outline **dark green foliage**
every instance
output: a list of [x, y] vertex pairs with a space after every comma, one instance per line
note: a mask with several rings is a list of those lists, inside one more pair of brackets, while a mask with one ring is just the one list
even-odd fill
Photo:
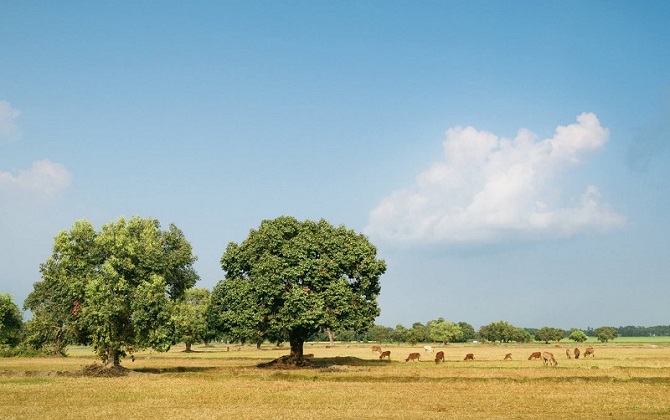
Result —
[[290, 341], [291, 356], [302, 359], [302, 345], [307, 338], [327, 328], [333, 331], [352, 330], [358, 332], [367, 332], [380, 312], [376, 300], [380, 292], [379, 278], [386, 271], [385, 261], [376, 258], [376, 249], [366, 237], [342, 226], [334, 227], [324, 220], [301, 222], [291, 217], [281, 217], [263, 221], [257, 230], [251, 230], [249, 236], [241, 244], [230, 243], [220, 261], [227, 277], [217, 284], [212, 293], [212, 303], [209, 318], [219, 331], [236, 339], [254, 342], [271, 341]]
[[11, 296], [6, 293], [0, 293], [0, 345], [7, 345], [11, 347], [18, 345], [21, 340], [21, 332], [23, 324], [22, 315], [17, 305], [13, 301]]
[[535, 336], [535, 341], [543, 341], [548, 344], [551, 341], [559, 341], [566, 337], [565, 331], [561, 329], [550, 327], [543, 327], [536, 331]]
[[616, 328], [604, 326], [605, 327], [600, 327], [595, 330], [595, 333], [598, 340], [602, 342], [607, 342], [614, 339], [618, 336], [618, 332]]

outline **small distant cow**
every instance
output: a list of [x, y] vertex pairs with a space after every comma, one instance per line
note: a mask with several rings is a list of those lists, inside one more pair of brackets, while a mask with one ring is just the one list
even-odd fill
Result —
[[469, 353], [465, 355], [464, 361], [470, 360], [474, 360], [474, 355], [473, 353]]
[[574, 351], [574, 357], [575, 359], [579, 359], [580, 355], [580, 351], [579, 348], [575, 348]]
[[584, 358], [585, 358], [590, 355], [593, 357], [595, 357], [594, 351], [593, 347], [587, 347], [584, 353]]
[[533, 352], [528, 358], [528, 360], [539, 359], [541, 358], [542, 354], [541, 352]]
[[542, 357], [546, 366], [547, 362], [549, 365], [554, 365], [554, 366], [558, 364], [554, 357], [555, 356], [551, 353], [546, 351], [544, 353], [543, 351]]
[[505, 355], [504, 360], [512, 360], [512, 353], [509, 353]]
[[439, 361], [445, 362], [445, 356], [443, 351], [440, 351], [436, 353], [435, 362], [437, 363], [441, 362]]
[[410, 353], [408, 357], [408, 358], [405, 359], [407, 363], [408, 362], [411, 361], [415, 361], [420, 362], [420, 357], [421, 357], [420, 353]]
[[377, 352], [381, 353], [382, 351], [381, 346], [377, 345], [374, 345], [370, 348], [372, 348], [372, 352]]
[[433, 350], [432, 346], [424, 346], [424, 350], [425, 352], [429, 352], [432, 353], [433, 351]]
[[314, 356], [314, 354], [312, 353], [308, 353], [310, 354], [305, 354], [304, 353], [303, 358], [313, 358]]
[[384, 359], [382, 358], [387, 357], [390, 361], [390, 351], [384, 351], [380, 353], [379, 359]]
[[566, 353], [566, 357], [569, 359], [573, 358], [572, 357], [572, 353], [570, 349], [568, 348], [565, 353]]

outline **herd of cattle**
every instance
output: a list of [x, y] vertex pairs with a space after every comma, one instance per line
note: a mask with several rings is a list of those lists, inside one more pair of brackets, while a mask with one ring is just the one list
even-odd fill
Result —
[[[552, 353], [547, 351], [541, 352], [533, 352], [528, 358], [528, 360], [541, 359], [543, 360], [545, 365], [559, 365]], [[380, 353], [379, 359], [388, 358], [390, 361], [390, 350], [383, 351], [380, 345], [372, 345], [372, 351]], [[569, 360], [574, 356], [575, 359], [579, 359], [581, 353], [579, 348], [575, 348], [573, 353], [572, 349], [566, 349], [566, 356]], [[421, 362], [421, 353], [415, 352], [411, 352], [405, 360], [406, 362], [413, 361]], [[445, 356], [443, 351], [438, 351], [435, 355], [435, 363], [445, 362]], [[593, 347], [586, 347], [583, 357], [585, 358], [589, 356], [595, 357], [595, 353]], [[474, 360], [474, 353], [467, 353], [463, 361]], [[424, 346], [424, 352], [429, 353], [433, 353], [434, 352], [431, 346]], [[507, 353], [504, 358], [504, 360], [512, 360], [512, 353]]]

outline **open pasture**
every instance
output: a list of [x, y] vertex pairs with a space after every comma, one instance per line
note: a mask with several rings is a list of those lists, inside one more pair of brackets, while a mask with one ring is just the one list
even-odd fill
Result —
[[[595, 358], [566, 359], [565, 349], [576, 347], [571, 343], [563, 343], [560, 348], [542, 344], [506, 345], [467, 344], [442, 346], [433, 345], [434, 351], [444, 351], [446, 362], [437, 364], [433, 361], [435, 353], [426, 353], [422, 346], [382, 345], [383, 350], [391, 350], [391, 361], [380, 360], [370, 345], [338, 344], [330, 349], [323, 343], [305, 344], [305, 353], [314, 353], [311, 368], [261, 368], [257, 366], [288, 353], [288, 349], [229, 346], [196, 347], [196, 353], [182, 353], [179, 346], [166, 353], [145, 352], [136, 355], [135, 362], [125, 359], [122, 364], [131, 371], [128, 376], [115, 378], [96, 378], [79, 376], [80, 369], [96, 361], [88, 348], [72, 348], [68, 358], [0, 358], [0, 419], [106, 418], [226, 418], [244, 419], [267, 418], [360, 418], [413, 419], [537, 418], [569, 419], [580, 418], [668, 418], [670, 412], [670, 344], [660, 343], [594, 344]], [[554, 367], [544, 366], [542, 360], [526, 360], [533, 351], [551, 351], [559, 364]], [[404, 362], [410, 352], [421, 352], [421, 362]], [[467, 353], [474, 353], [474, 361], [462, 361]], [[512, 353], [512, 360], [503, 360], [507, 353]]]

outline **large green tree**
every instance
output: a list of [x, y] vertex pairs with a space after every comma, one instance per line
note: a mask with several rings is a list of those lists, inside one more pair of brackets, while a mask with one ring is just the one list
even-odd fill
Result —
[[11, 295], [4, 293], [0, 293], [0, 345], [16, 346], [20, 340], [20, 336], [23, 323], [22, 320], [22, 315], [17, 305], [13, 301]]
[[494, 342], [527, 342], [531, 340], [531, 336], [528, 332], [521, 328], [518, 328], [507, 322], [503, 321], [496, 321], [481, 327], [479, 331], [479, 335], [482, 339]]
[[377, 250], [366, 237], [342, 226], [334, 227], [326, 221], [302, 221], [286, 216], [262, 222], [258, 229], [253, 229], [242, 243], [230, 243], [221, 259], [221, 265], [226, 274], [225, 278], [216, 285], [212, 293], [212, 308], [220, 331], [231, 338], [255, 342], [264, 341], [289, 341], [291, 348], [290, 358], [297, 363], [303, 359], [303, 342], [312, 334], [329, 329], [334, 331], [351, 330], [361, 333], [368, 330], [380, 312], [376, 300], [380, 292], [379, 278], [386, 270], [385, 262], [377, 257]]
[[52, 255], [40, 267], [42, 281], [35, 283], [33, 291], [26, 300], [25, 307], [31, 310], [35, 319], [46, 328], [57, 332], [53, 335], [63, 343], [73, 342], [93, 345], [96, 352], [106, 365], [119, 365], [121, 357], [138, 349], [151, 348], [160, 351], [166, 351], [174, 339], [174, 328], [170, 302], [181, 297], [199, 279], [192, 265], [196, 260], [190, 244], [174, 224], [164, 231], [157, 220], [134, 217], [128, 220], [121, 218], [105, 225], [98, 233], [88, 220], [77, 221], [69, 231], [61, 231], [55, 238]]
[[581, 343], [586, 341], [588, 339], [587, 335], [580, 329], [574, 328], [570, 331], [568, 338], [573, 341]]

